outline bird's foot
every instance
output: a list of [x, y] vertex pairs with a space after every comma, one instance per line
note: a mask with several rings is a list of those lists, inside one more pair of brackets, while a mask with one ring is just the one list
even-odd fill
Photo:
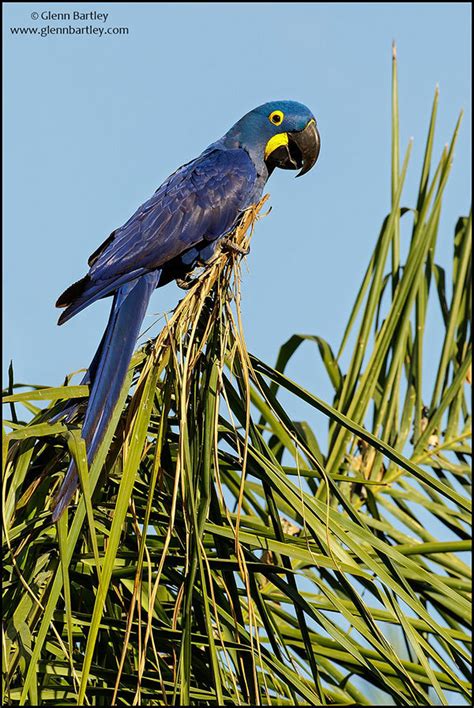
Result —
[[250, 252], [250, 247], [243, 248], [235, 242], [230, 239], [225, 239], [221, 242], [222, 244], [222, 248], [229, 251], [245, 256]]
[[190, 289], [193, 285], [196, 279], [190, 275], [189, 275], [182, 278], [176, 278], [176, 284], [182, 289], [186, 290]]

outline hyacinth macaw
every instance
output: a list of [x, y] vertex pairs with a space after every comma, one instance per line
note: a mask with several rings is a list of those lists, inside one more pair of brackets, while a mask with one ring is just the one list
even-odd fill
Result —
[[[83, 278], [66, 289], [55, 305], [65, 309], [57, 324], [62, 324], [96, 300], [113, 294], [113, 301], [107, 326], [97, 351], [83, 381], [91, 387], [82, 429], [90, 464], [100, 443], [120, 393], [152, 292], [174, 279], [182, 278], [197, 265], [210, 259], [218, 243], [235, 228], [243, 212], [261, 198], [266, 181], [275, 168], [299, 170], [299, 176], [309, 171], [319, 157], [320, 141], [315, 118], [307, 106], [291, 101], [276, 101], [263, 104], [246, 114], [221, 138], [212, 144], [198, 157], [175, 171], [122, 227], [115, 230], [88, 259], [89, 271]], [[77, 471], [72, 460], [55, 502], [53, 521], [57, 520], [67, 506], [78, 485]]]

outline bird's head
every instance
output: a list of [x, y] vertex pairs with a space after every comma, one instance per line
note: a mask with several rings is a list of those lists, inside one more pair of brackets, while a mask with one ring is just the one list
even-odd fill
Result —
[[264, 162], [270, 175], [275, 168], [300, 170], [297, 176], [307, 173], [317, 161], [320, 149], [320, 138], [315, 119], [311, 111], [303, 104], [292, 101], [272, 101], [255, 108], [238, 121], [225, 136], [227, 143], [237, 144], [247, 150], [253, 159]]

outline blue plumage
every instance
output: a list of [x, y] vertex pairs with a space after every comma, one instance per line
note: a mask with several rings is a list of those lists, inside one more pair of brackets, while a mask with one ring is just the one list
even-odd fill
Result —
[[[93, 459], [119, 395], [151, 294], [155, 288], [175, 278], [182, 277], [213, 250], [212, 246], [235, 227], [243, 211], [260, 199], [265, 183], [274, 168], [300, 169], [303, 174], [315, 163], [319, 152], [319, 138], [314, 117], [304, 105], [288, 101], [266, 103], [242, 118], [222, 138], [211, 145], [197, 158], [175, 171], [144, 204], [93, 253], [89, 260], [90, 269], [86, 276], [68, 288], [58, 299], [57, 306], [66, 308], [59, 319], [60, 325], [98, 299], [113, 294], [114, 298], [109, 321], [98, 350], [84, 379], [90, 386], [90, 394], [81, 435], [86, 442], [89, 462]], [[77, 487], [77, 474], [72, 461], [56, 501], [52, 519], [58, 519]]]
[[258, 190], [255, 167], [248, 154], [243, 150], [212, 149], [173, 174], [132, 216], [121, 228], [117, 229], [102, 251], [96, 254], [88, 274], [83, 280], [74, 300], [61, 315], [59, 322], [63, 322], [96, 300], [109, 294], [128, 281], [160, 268], [193, 247], [199, 250], [231, 230], [241, 212], [260, 198], [263, 186]]

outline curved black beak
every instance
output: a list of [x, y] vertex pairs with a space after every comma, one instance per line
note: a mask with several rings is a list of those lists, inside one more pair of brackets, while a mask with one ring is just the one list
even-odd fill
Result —
[[295, 176], [299, 177], [307, 173], [314, 165], [318, 158], [320, 150], [320, 136], [316, 126], [316, 122], [312, 118], [303, 131], [288, 134], [289, 140], [289, 149], [291, 153], [297, 157], [297, 169], [301, 168], [300, 172]]
[[311, 119], [302, 131], [287, 133], [288, 142], [279, 146], [269, 154], [266, 160], [266, 164], [269, 174], [277, 167], [281, 169], [285, 169], [300, 170], [297, 177], [307, 173], [314, 165], [318, 158], [320, 150], [320, 137], [317, 129], [315, 120]]

